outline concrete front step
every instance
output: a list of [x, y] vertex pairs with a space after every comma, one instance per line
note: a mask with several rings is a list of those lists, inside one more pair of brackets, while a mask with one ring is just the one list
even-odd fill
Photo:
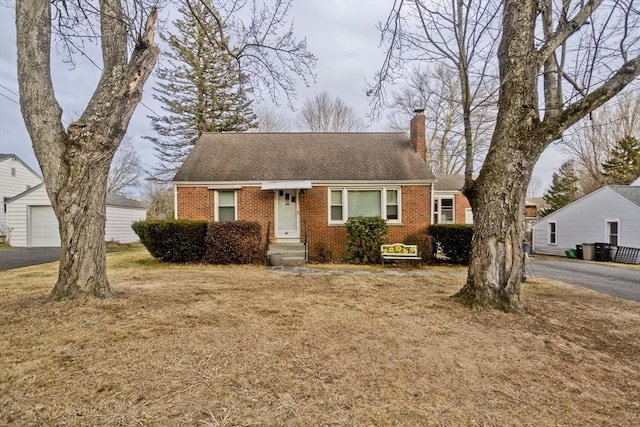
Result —
[[305, 248], [304, 244], [298, 243], [276, 243], [274, 244], [270, 244], [267, 252], [267, 256], [274, 254], [278, 254], [282, 255], [282, 265], [289, 266], [303, 265], [306, 264], [305, 253]]

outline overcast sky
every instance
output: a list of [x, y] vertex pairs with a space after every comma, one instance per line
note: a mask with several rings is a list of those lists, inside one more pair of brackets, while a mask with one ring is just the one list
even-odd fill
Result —
[[[378, 46], [380, 36], [375, 24], [387, 18], [392, 2], [388, 0], [294, 0], [292, 14], [297, 38], [306, 37], [309, 49], [318, 58], [316, 83], [309, 87], [299, 84], [297, 107], [323, 90], [338, 96], [348, 105], [354, 108], [360, 117], [365, 118], [369, 110], [368, 100], [364, 93], [365, 79], [370, 79], [382, 62], [384, 52]], [[0, 121], [0, 153], [14, 153], [36, 170], [39, 170], [20, 111], [17, 93], [14, 9], [0, 5]], [[53, 73], [57, 99], [64, 109], [64, 118], [77, 117], [85, 107], [99, 77], [99, 71], [88, 59], [78, 56], [74, 70], [54, 56]], [[145, 168], [150, 168], [156, 164], [151, 143], [141, 138], [145, 135], [152, 135], [148, 115], [153, 113], [141, 104], [132, 119], [127, 135], [131, 137]], [[550, 184], [552, 173], [558, 169], [564, 158], [552, 149], [543, 154], [533, 174], [542, 180], [544, 189]], [[143, 103], [152, 110], [160, 112], [160, 107], [152, 98], [153, 79], [145, 85]], [[386, 124], [383, 118], [379, 123], [371, 124], [370, 131], [386, 131]], [[98, 48], [90, 48], [85, 52], [99, 64], [100, 56]], [[296, 113], [284, 109], [293, 117]]]

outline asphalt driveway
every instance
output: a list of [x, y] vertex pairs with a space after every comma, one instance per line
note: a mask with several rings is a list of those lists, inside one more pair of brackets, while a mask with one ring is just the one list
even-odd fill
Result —
[[37, 248], [12, 248], [0, 249], [0, 271], [57, 261], [59, 260], [60, 252], [60, 247], [39, 247]]
[[638, 302], [640, 302], [640, 269], [635, 269], [622, 266], [616, 266], [608, 264], [601, 264], [576, 260], [546, 259], [530, 258], [526, 268], [527, 275], [545, 278], [583, 287], [605, 294]]

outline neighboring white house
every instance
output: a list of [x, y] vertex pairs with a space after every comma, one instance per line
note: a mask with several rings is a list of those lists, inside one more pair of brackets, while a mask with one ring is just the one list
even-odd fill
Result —
[[[48, 197], [44, 183], [42, 183], [6, 201], [7, 213], [7, 225], [8, 233], [7, 240], [10, 245], [16, 247], [37, 247], [60, 246], [60, 240], [58, 228], [58, 222]], [[107, 198], [105, 240], [125, 243], [139, 241], [138, 237], [131, 228], [132, 222], [146, 219], [146, 209], [136, 201], [119, 195], [109, 194]]]
[[640, 186], [633, 185], [627, 186], [617, 185], [605, 186], [548, 215], [534, 223], [533, 249], [535, 253], [557, 255], [564, 255], [566, 249], [573, 248], [582, 243], [602, 243], [625, 247], [640, 248]]
[[0, 236], [6, 236], [6, 208], [5, 201], [41, 183], [42, 179], [38, 174], [15, 155], [11, 154], [0, 154]]

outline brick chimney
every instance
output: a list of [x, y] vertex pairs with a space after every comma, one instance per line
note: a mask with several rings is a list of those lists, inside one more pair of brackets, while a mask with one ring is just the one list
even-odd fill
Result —
[[416, 152], [420, 154], [424, 161], [427, 162], [427, 156], [425, 136], [425, 122], [424, 109], [416, 109], [414, 111], [415, 115], [412, 119], [410, 123], [410, 140]]

